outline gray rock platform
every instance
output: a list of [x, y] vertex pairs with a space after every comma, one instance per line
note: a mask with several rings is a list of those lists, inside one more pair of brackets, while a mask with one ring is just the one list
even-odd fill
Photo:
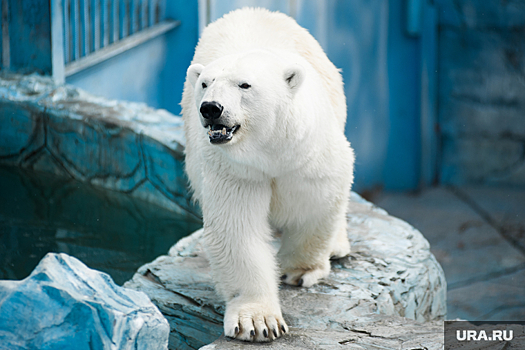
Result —
[[[441, 324], [432, 321], [444, 319], [446, 312], [446, 284], [443, 271], [429, 250], [429, 245], [419, 231], [352, 193], [348, 217], [348, 235], [352, 245], [351, 256], [333, 261], [330, 276], [309, 289], [281, 285], [280, 296], [284, 318], [292, 329], [292, 333], [277, 342], [256, 346], [269, 349], [293, 349], [302, 347], [308, 349], [348, 347], [358, 349], [378, 348], [389, 349], [408, 348], [435, 349], [443, 347]], [[171, 328], [169, 349], [196, 349], [213, 342], [207, 349], [234, 349], [248, 344], [226, 339], [216, 340], [222, 333], [223, 304], [215, 293], [208, 263], [201, 242], [202, 229], [178, 242], [167, 255], [141, 267], [132, 279], [123, 286], [145, 292], [168, 319]]]
[[90, 350], [117, 349], [155, 350], [167, 349], [169, 327], [165, 319], [145, 294], [117, 286], [108, 275], [88, 268], [78, 260], [65, 254], [48, 253], [30, 275], [22, 281], [0, 281], [0, 350], [35, 349], [43, 350], [62, 349]]
[[[443, 348], [443, 322], [438, 321], [422, 324], [409, 319], [372, 314], [361, 317], [355, 321], [342, 324], [342, 330], [327, 329], [322, 330], [298, 328], [290, 327], [291, 332], [269, 344], [254, 345], [253, 347], [276, 350], [316, 350], [321, 349], [328, 350], [345, 349], [349, 350], [380, 349], [386, 349], [435, 350]], [[202, 350], [219, 350], [246, 349], [247, 344], [221, 336], [217, 341], [200, 349]]]

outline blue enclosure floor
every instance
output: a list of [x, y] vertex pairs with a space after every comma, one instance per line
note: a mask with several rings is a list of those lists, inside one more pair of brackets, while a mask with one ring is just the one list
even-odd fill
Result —
[[517, 321], [525, 319], [525, 189], [478, 187], [444, 187], [425, 190], [417, 194], [383, 193], [376, 195], [373, 202], [393, 215], [405, 220], [421, 231], [430, 243], [431, 250], [444, 269], [448, 285], [447, 300], [448, 320], [459, 318], [469, 320]]

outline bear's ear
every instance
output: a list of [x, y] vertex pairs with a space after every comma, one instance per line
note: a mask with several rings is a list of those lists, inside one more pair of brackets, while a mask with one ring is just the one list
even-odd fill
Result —
[[202, 64], [196, 64], [190, 65], [190, 66], [187, 70], [187, 77], [192, 86], [195, 87], [196, 82], [198, 79], [204, 67]]
[[298, 90], [302, 83], [304, 79], [304, 73], [302, 68], [298, 65], [294, 65], [285, 70], [284, 77], [285, 81], [292, 92], [294, 93]]

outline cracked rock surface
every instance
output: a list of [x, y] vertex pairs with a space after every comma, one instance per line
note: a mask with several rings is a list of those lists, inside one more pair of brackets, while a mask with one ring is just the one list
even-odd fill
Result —
[[[348, 235], [352, 245], [351, 256], [333, 261], [330, 276], [311, 288], [300, 288], [282, 285], [280, 293], [283, 314], [292, 332], [276, 342], [258, 345], [262, 348], [273, 349], [319, 348], [392, 349], [437, 349], [443, 346], [442, 320], [446, 313], [446, 284], [443, 271], [430, 251], [428, 243], [419, 231], [352, 193], [348, 213]], [[169, 321], [171, 329], [169, 345], [170, 349], [197, 349], [212, 342], [204, 349], [234, 349], [246, 346], [246, 343], [221, 338], [224, 305], [215, 293], [207, 259], [201, 243], [202, 229], [180, 241], [170, 249], [169, 254], [141, 267], [132, 279], [124, 286], [145, 292], [159, 308]], [[274, 242], [278, 246], [280, 241], [276, 238]]]
[[78, 260], [65, 254], [48, 253], [26, 279], [19, 281], [0, 281], [0, 349], [38, 349], [42, 350], [61, 349], [93, 350], [110, 349], [120, 349], [155, 350], [167, 349], [169, 326], [165, 319], [145, 294], [117, 286], [107, 274], [90, 269]]
[[[265, 343], [257, 346], [257, 348], [266, 349], [284, 350], [315, 349], [350, 349], [354, 350], [375, 349], [392, 349], [431, 350], [443, 348], [443, 322], [435, 321], [423, 324], [404, 318], [371, 314], [360, 318], [360, 321], [348, 322], [341, 325], [341, 329], [318, 329], [290, 328], [290, 334], [284, 336], [269, 344]], [[201, 350], [215, 350], [246, 349], [246, 344], [222, 336], [213, 343], [201, 348]]]

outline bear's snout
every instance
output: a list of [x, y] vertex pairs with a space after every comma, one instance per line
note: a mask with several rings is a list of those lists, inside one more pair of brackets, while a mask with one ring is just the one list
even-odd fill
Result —
[[209, 102], [204, 102], [201, 104], [200, 111], [201, 115], [206, 119], [213, 120], [219, 118], [221, 115], [223, 110], [223, 106], [217, 102], [213, 101]]

